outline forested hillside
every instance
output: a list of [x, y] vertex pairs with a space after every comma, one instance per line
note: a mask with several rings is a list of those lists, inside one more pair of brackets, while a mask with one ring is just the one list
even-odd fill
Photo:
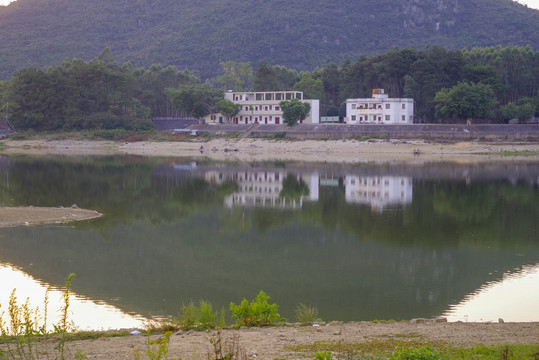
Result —
[[360, 56], [380, 54], [392, 48], [418, 48], [439, 45], [452, 50], [465, 48], [501, 45], [529, 45], [534, 49], [539, 48], [539, 12], [508, 0], [355, 0], [314, 1], [310, 0], [285, 1], [281, 0], [256, 1], [212, 0], [201, 1], [189, 0], [18, 0], [7, 7], [0, 7], [0, 79], [7, 79], [21, 68], [58, 65], [66, 58], [94, 59], [105, 47], [110, 47], [119, 63], [129, 61], [134, 65], [147, 67], [155, 63], [175, 66], [180, 70], [187, 68], [198, 72], [203, 79], [212, 77], [221, 73], [220, 62], [231, 60], [256, 63], [262, 60], [270, 64], [279, 64], [299, 70], [312, 70], [331, 61], [340, 63], [347, 58], [354, 60]]

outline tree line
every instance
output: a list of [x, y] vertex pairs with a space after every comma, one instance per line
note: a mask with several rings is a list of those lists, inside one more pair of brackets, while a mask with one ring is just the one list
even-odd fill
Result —
[[539, 53], [528, 47], [497, 47], [453, 51], [439, 47], [428, 47], [423, 50], [409, 49], [392, 49], [381, 55], [346, 60], [341, 64], [329, 63], [312, 71], [299, 71], [279, 65], [271, 65], [263, 61], [253, 66], [250, 62], [222, 61], [222, 75], [204, 81], [193, 72], [154, 64], [147, 68], [135, 68], [129, 63], [118, 65], [108, 47], [94, 60], [67, 59], [60, 65], [44, 69], [30, 68], [21, 70], [9, 80], [0, 83], [0, 99], [4, 113], [16, 128], [40, 130], [105, 128], [147, 129], [151, 127], [151, 117], [192, 117], [201, 118], [211, 113], [221, 112], [230, 120], [238, 108], [222, 99], [226, 90], [245, 91], [303, 91], [304, 98], [320, 99], [322, 116], [345, 116], [345, 99], [370, 97], [373, 88], [384, 88], [391, 98], [414, 98], [416, 115], [422, 122], [453, 122], [473, 118], [488, 119], [493, 122], [504, 122], [514, 118], [525, 120], [539, 114]]

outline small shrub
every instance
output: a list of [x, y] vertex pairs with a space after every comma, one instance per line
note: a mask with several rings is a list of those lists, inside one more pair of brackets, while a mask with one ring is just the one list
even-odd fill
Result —
[[421, 347], [417, 348], [411, 348], [403, 349], [405, 348], [400, 348], [392, 354], [390, 360], [440, 360], [447, 359], [447, 357], [433, 350], [429, 347]]
[[323, 351], [325, 352], [317, 352], [314, 354], [315, 358], [315, 360], [332, 360], [332, 353], [328, 351]]
[[316, 308], [301, 303], [296, 307], [295, 311], [296, 317], [296, 321], [300, 323], [302, 325], [310, 325], [315, 321], [317, 320], [318, 316], [318, 312]]
[[223, 327], [225, 324], [225, 310], [218, 311], [214, 312], [211, 303], [202, 299], [199, 303], [199, 307], [195, 306], [192, 301], [187, 305], [182, 305], [182, 313], [178, 319], [178, 323], [182, 329], [187, 330], [191, 329], [200, 330], [212, 329], [218, 327]]
[[276, 139], [282, 139], [286, 137], [286, 132], [276, 132], [273, 134], [273, 138]]
[[239, 335], [235, 334], [231, 340], [223, 340], [220, 330], [219, 332], [218, 330], [214, 337], [209, 340], [211, 345], [211, 353], [207, 355], [209, 360], [237, 360], [248, 359], [244, 351], [240, 345], [239, 339]]
[[250, 303], [244, 298], [240, 304], [238, 305], [232, 302], [230, 304], [230, 309], [233, 315], [232, 316], [236, 318], [236, 326], [260, 326], [269, 325], [279, 320], [280, 316], [278, 313], [278, 304], [268, 304], [269, 296], [262, 291], [260, 291], [256, 298]]

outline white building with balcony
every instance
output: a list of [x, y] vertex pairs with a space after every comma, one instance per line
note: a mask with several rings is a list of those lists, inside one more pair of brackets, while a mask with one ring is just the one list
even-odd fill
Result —
[[[299, 91], [250, 92], [234, 92], [230, 90], [224, 95], [224, 98], [240, 105], [240, 111], [234, 118], [232, 122], [235, 124], [283, 124], [282, 112], [279, 103], [284, 100], [298, 99], [305, 103], [309, 103], [311, 107], [311, 111], [305, 120], [298, 123], [319, 123], [319, 100], [313, 99], [303, 99], [303, 93]], [[225, 117], [220, 114], [211, 114], [206, 119], [206, 123], [211, 124], [226, 123]]]
[[384, 89], [373, 89], [372, 98], [359, 98], [346, 100], [346, 112], [345, 123], [350, 124], [413, 124], [414, 116], [414, 100], [410, 98], [390, 98], [384, 93]]

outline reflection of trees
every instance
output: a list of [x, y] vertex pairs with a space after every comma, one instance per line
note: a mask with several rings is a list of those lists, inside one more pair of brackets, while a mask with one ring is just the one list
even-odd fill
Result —
[[483, 186], [475, 186], [471, 187], [464, 184], [449, 184], [449, 186], [439, 189], [434, 193], [433, 200], [433, 205], [434, 209], [438, 214], [446, 216], [458, 222], [478, 223], [487, 221], [492, 214], [496, 202], [494, 184], [483, 184]]
[[[166, 178], [160, 178], [153, 175], [155, 164], [150, 160], [133, 159], [128, 157], [72, 158], [48, 159], [50, 158], [17, 158], [8, 175], [0, 177], [0, 204], [16, 206], [28, 205], [37, 206], [70, 206], [75, 203], [80, 207], [94, 209], [104, 213], [104, 217], [93, 222], [92, 226], [104, 231], [113, 229], [119, 224], [132, 224], [134, 220], [146, 220], [152, 223], [169, 222], [214, 206], [221, 206], [226, 196], [236, 191], [236, 183], [226, 182], [222, 184], [210, 184], [200, 178], [176, 176], [182, 181], [171, 182]], [[83, 222], [76, 225], [83, 228]]]
[[279, 192], [279, 197], [291, 201], [298, 201], [304, 196], [309, 196], [309, 188], [302, 179], [298, 179], [296, 175], [292, 174], [288, 174], [283, 180], [282, 185], [282, 189], [280, 193]]

